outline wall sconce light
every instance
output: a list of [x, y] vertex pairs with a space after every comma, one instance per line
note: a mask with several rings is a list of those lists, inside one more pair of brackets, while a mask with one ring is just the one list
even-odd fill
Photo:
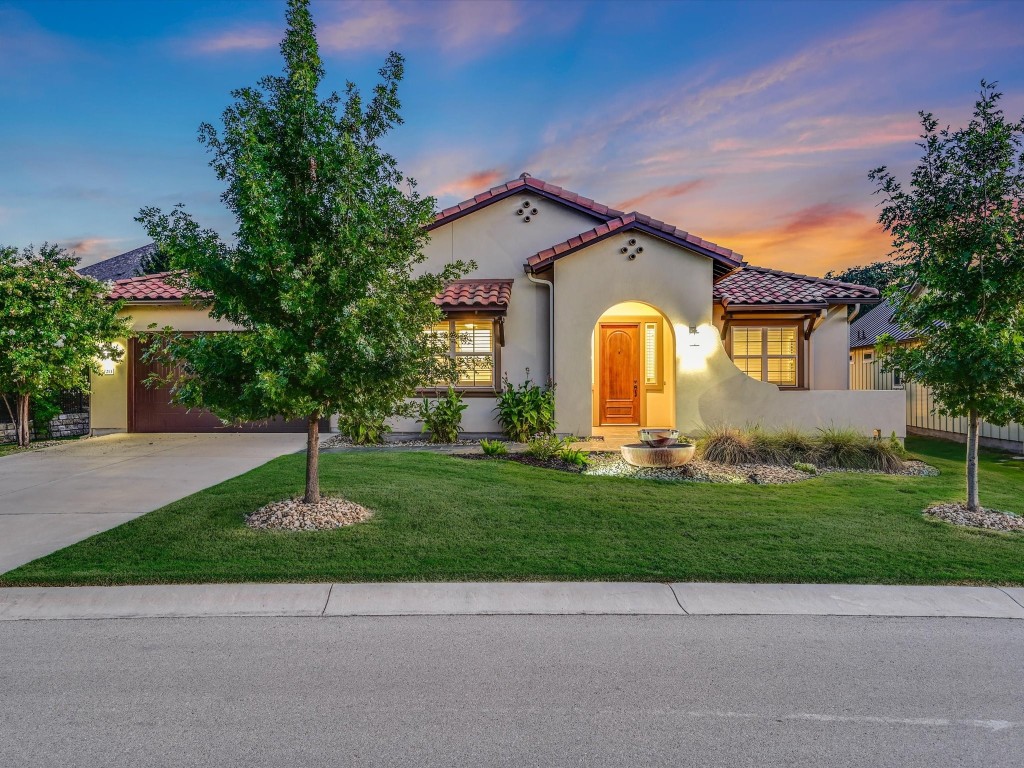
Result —
[[[114, 375], [116, 367], [116, 361], [109, 357], [102, 357], [99, 361], [102, 375]], [[114, 345], [120, 353], [124, 354], [124, 349], [120, 344], [114, 343]]]

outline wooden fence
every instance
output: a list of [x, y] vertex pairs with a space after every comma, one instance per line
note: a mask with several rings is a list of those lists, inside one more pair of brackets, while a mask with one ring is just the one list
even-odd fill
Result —
[[[929, 388], [912, 381], [903, 381], [891, 371], [883, 370], [878, 361], [851, 364], [850, 377], [850, 388], [883, 390], [902, 389], [906, 391], [907, 429], [949, 434], [953, 437], [967, 434], [967, 418], [943, 416], [935, 411], [936, 403]], [[1014, 422], [1001, 427], [982, 421], [980, 436], [1009, 448], [1024, 449], [1024, 425]]]

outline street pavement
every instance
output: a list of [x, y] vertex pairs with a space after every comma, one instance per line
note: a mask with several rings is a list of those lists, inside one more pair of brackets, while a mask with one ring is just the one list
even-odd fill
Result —
[[0, 765], [22, 768], [41, 766], [243, 766], [247, 768], [294, 766], [729, 766], [830, 766], [883, 768], [1020, 767], [1024, 753], [1024, 622], [1004, 619], [801, 616], [529, 616], [440, 616], [115, 619], [0, 622]]

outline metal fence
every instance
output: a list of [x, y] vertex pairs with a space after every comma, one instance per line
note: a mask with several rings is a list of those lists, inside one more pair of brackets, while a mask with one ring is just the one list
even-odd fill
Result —
[[[904, 381], [891, 371], [883, 370], [878, 360], [858, 364], [853, 362], [850, 373], [851, 389], [879, 389], [883, 390], [902, 389], [906, 391], [907, 427], [961, 435], [967, 434], [967, 418], [943, 416], [936, 412], [936, 402], [929, 388], [912, 381]], [[981, 421], [980, 437], [1024, 444], [1024, 425], [1014, 422], [1002, 427]]]
[[[55, 399], [61, 414], [77, 414], [89, 412], [89, 395], [79, 390], [66, 390], [59, 393]], [[9, 424], [13, 422], [7, 407], [0, 398], [0, 424]], [[16, 396], [8, 394], [6, 397], [11, 409], [15, 408]]]

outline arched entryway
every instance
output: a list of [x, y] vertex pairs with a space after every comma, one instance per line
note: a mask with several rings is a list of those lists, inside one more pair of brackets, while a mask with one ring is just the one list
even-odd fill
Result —
[[612, 306], [603, 313], [594, 327], [592, 365], [592, 423], [596, 431], [635, 427], [675, 427], [675, 340], [672, 325], [663, 313], [651, 305], [637, 301], [627, 301]]

